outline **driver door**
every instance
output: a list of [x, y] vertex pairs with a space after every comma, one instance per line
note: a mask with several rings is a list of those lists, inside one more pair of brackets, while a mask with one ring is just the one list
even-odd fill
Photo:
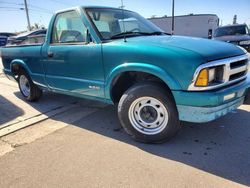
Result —
[[97, 97], [104, 97], [104, 77], [101, 54], [102, 53], [100, 44], [91, 43], [87, 43], [86, 38], [87, 29], [84, 24], [79, 14], [75, 11], [67, 11], [69, 12], [60, 13], [56, 16], [51, 36], [51, 40], [46, 53], [46, 80], [49, 87], [53, 90], [64, 92], [71, 92], [72, 94], [85, 95]]

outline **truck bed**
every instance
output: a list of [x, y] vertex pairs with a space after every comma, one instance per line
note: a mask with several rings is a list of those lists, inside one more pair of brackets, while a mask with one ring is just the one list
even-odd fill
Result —
[[11, 63], [16, 62], [20, 63], [21, 65], [24, 61], [25, 62], [24, 64], [28, 67], [32, 74], [33, 73], [44, 74], [43, 62], [42, 61], [41, 54], [42, 44], [26, 44], [22, 45], [16, 45], [6, 46], [0, 49], [2, 58], [4, 70], [10, 71], [11, 67]]

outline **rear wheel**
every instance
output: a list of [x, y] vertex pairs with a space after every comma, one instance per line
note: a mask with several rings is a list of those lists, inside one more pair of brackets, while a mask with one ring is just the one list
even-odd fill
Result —
[[151, 143], [160, 143], [168, 140], [176, 134], [180, 128], [180, 122], [179, 122], [177, 109], [172, 97], [168, 90], [163, 89], [163, 87], [157, 84], [153, 83], [142, 83], [134, 86], [127, 90], [121, 98], [118, 107], [118, 114], [120, 121], [126, 132], [130, 135], [135, 139], [142, 142]]
[[42, 94], [42, 90], [37, 87], [32, 81], [28, 74], [23, 70], [21, 70], [18, 77], [18, 83], [21, 94], [25, 97], [25, 99], [32, 102], [32, 101], [36, 101], [40, 98]]

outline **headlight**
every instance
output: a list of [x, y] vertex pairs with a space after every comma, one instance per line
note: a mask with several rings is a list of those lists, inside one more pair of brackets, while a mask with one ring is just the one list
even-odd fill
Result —
[[215, 78], [215, 73], [216, 69], [215, 68], [211, 68], [211, 70], [210, 68], [208, 74], [209, 72], [209, 82], [210, 82], [214, 81], [216, 77]]
[[246, 41], [243, 41], [239, 42], [239, 45], [250, 45], [250, 40]]
[[213, 67], [202, 69], [199, 74], [196, 80], [195, 85], [195, 86], [200, 87], [206, 87], [214, 84], [223, 82], [223, 80], [224, 66], [216, 66], [218, 67]]

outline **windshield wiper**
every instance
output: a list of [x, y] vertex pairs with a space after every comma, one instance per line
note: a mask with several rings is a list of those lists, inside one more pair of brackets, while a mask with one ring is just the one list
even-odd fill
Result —
[[140, 35], [145, 35], [145, 33], [141, 32], [135, 32], [127, 31], [129, 32], [124, 32], [117, 34], [116, 34], [112, 36], [111, 35], [111, 39], [119, 38], [124, 36], [128, 36], [129, 34], [129, 36]]
[[159, 31], [155, 31], [157, 32], [148, 33], [148, 35], [172, 35], [169, 33]]
[[111, 36], [111, 39], [119, 38], [125, 36], [130, 36], [145, 35], [149, 36], [154, 35], [171, 35], [171, 34], [159, 31], [151, 32], [152, 33], [144, 32], [137, 32], [127, 31], [129, 32], [125, 32], [121, 33]]

